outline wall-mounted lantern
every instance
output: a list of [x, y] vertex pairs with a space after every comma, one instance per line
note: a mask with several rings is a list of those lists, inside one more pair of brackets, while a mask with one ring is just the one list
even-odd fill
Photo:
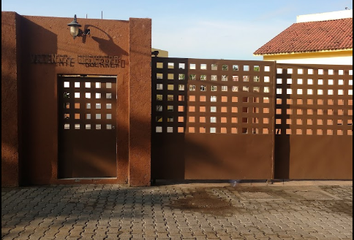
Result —
[[77, 22], [77, 18], [75, 13], [74, 18], [74, 20], [70, 23], [67, 25], [70, 26], [70, 32], [71, 36], [75, 39], [78, 35], [79, 37], [81, 36], [90, 35], [90, 29], [84, 29], [84, 31], [82, 31], [82, 30], [78, 28], [82, 26]]

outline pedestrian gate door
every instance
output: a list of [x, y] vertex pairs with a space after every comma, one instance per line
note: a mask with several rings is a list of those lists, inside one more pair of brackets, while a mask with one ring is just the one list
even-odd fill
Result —
[[87, 178], [116, 177], [116, 137], [115, 125], [116, 113], [116, 77], [65, 76], [63, 75], [58, 77], [58, 86], [59, 136], [59, 145], [58, 178]]

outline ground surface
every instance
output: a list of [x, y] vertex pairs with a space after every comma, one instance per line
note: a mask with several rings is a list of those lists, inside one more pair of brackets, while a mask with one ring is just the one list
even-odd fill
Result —
[[298, 182], [294, 184], [251, 184], [202, 183], [171, 184], [141, 188], [132, 188], [120, 185], [64, 185], [40, 187], [2, 188], [2, 239], [125, 239], [263, 239], [352, 239], [352, 182], [336, 182], [314, 183]]

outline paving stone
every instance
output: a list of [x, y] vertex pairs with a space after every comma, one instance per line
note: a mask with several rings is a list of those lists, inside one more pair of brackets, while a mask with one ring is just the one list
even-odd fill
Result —
[[169, 236], [169, 240], [181, 240], [181, 237], [178, 235], [172, 235], [174, 236]]
[[197, 236], [195, 237], [201, 236], [205, 236], [205, 233], [200, 229], [193, 229], [193, 236]]

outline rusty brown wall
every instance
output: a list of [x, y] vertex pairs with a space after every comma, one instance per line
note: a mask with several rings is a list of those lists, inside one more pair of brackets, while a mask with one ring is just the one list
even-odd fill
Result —
[[[77, 74], [110, 75], [117, 76], [117, 166], [117, 180], [95, 180], [96, 183], [130, 183], [129, 176], [129, 147], [138, 150], [139, 144], [134, 142], [129, 143], [129, 132], [130, 117], [129, 106], [134, 105], [141, 100], [133, 91], [137, 89], [129, 89], [130, 81], [142, 81], [150, 78], [150, 71], [142, 71], [150, 68], [151, 54], [151, 19], [132, 19], [128, 21], [118, 20], [84, 19], [78, 18], [78, 22], [82, 25], [81, 29], [90, 28], [91, 36], [78, 37], [74, 39], [70, 36], [67, 24], [71, 22], [72, 18], [37, 17], [31, 16], [19, 16], [19, 20], [16, 26], [8, 27], [12, 35], [17, 27], [19, 34], [19, 47], [22, 51], [18, 53], [21, 77], [18, 79], [20, 99], [20, 124], [23, 128], [20, 134], [20, 143], [21, 181], [23, 185], [32, 184], [48, 184], [63, 183], [57, 179], [58, 147], [58, 113], [57, 80], [58, 74]], [[77, 55], [108, 56], [118, 56], [126, 63], [116, 68], [89, 67], [77, 63]], [[49, 54], [66, 55], [73, 59], [74, 63], [67, 65], [63, 64], [35, 63], [31, 62], [31, 55]], [[7, 156], [12, 154], [11, 161], [16, 162], [16, 137], [12, 132], [17, 131], [15, 127], [10, 133], [13, 139], [11, 143], [14, 147], [13, 153], [7, 149]], [[13, 79], [14, 83], [2, 91], [14, 90], [16, 85], [16, 73], [11, 69], [9, 79]], [[14, 13], [3, 13], [3, 21], [10, 21]], [[150, 95], [151, 88], [147, 87], [139, 90], [144, 95]], [[11, 113], [11, 123], [17, 122], [15, 113]], [[14, 37], [8, 36], [11, 46], [15, 45]], [[144, 135], [150, 135], [150, 129], [142, 129]], [[142, 175], [149, 175], [150, 169], [144, 169]], [[16, 101], [7, 101], [12, 107], [16, 105]], [[144, 147], [143, 151], [146, 156], [150, 153]], [[136, 71], [140, 73], [134, 77], [130, 76]], [[13, 56], [8, 60], [16, 63]], [[80, 183], [89, 183], [93, 181], [85, 180]], [[139, 51], [131, 55], [131, 50]], [[2, 148], [7, 147], [2, 140]], [[9, 125], [3, 124], [2, 129]], [[136, 32], [143, 30], [143, 34]], [[141, 183], [134, 178], [134, 182]]]
[[17, 50], [17, 43], [16, 28], [18, 17], [16, 13], [2, 13], [2, 26], [1, 33], [2, 31], [1, 60], [2, 64], [1, 73], [2, 73], [1, 80], [1, 140], [2, 144], [1, 149], [1, 157], [2, 161], [1, 166], [2, 186], [18, 186], [19, 163], [18, 142], [18, 120], [17, 116], [18, 112], [18, 90], [17, 77], [18, 79], [16, 54]]

